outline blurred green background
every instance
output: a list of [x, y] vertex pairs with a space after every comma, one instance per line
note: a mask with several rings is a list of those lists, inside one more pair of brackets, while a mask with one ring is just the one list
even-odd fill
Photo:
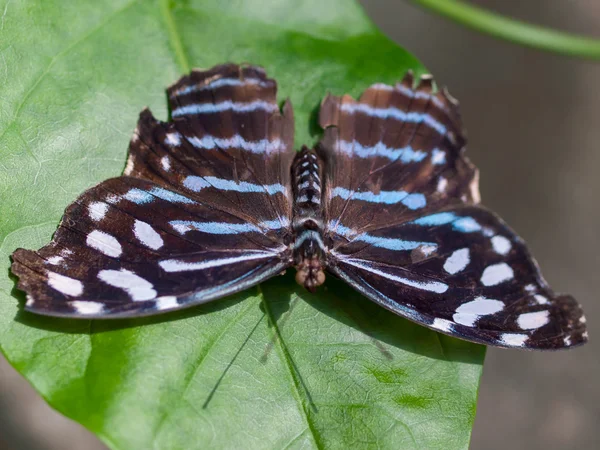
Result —
[[[538, 353], [489, 349], [484, 369], [477, 416], [471, 445], [472, 449], [600, 449], [600, 386], [600, 348], [596, 343], [600, 307], [594, 287], [600, 252], [600, 212], [597, 196], [600, 192], [600, 113], [600, 64], [526, 49], [481, 35], [419, 9], [401, 0], [362, 0], [367, 12], [386, 33], [422, 61], [432, 72], [440, 84], [448, 86], [452, 94], [460, 100], [469, 138], [468, 154], [481, 170], [481, 189], [484, 204], [496, 210], [529, 243], [547, 279], [556, 290], [570, 292], [584, 304], [592, 343], [570, 352]], [[4, 360], [0, 358], [0, 449], [105, 449], [103, 445], [85, 430], [51, 410]], [[600, 38], [600, 2], [596, 0], [475, 0], [471, 3], [527, 21]]]

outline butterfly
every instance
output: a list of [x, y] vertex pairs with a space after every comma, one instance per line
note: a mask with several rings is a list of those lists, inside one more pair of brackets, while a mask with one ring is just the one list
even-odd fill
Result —
[[524, 242], [493, 212], [479, 205], [478, 170], [464, 155], [466, 142], [457, 103], [445, 89], [436, 90], [431, 75], [415, 79], [410, 72], [397, 85], [373, 84], [357, 99], [327, 95], [320, 106], [319, 122], [325, 133], [316, 147], [294, 151], [294, 114], [289, 99], [279, 108], [276, 97], [277, 84], [260, 67], [225, 64], [206, 70], [194, 70], [167, 90], [172, 121], [159, 122], [148, 109], [143, 110], [132, 138], [125, 172], [86, 191], [68, 207], [51, 242], [37, 251], [16, 249], [11, 270], [19, 279], [17, 287], [27, 293], [26, 310], [43, 315], [82, 318], [114, 318], [152, 315], [204, 303], [247, 289], [294, 266], [298, 283], [312, 292], [325, 282], [326, 272], [340, 278], [370, 300], [407, 319], [454, 337], [493, 346], [533, 349], [564, 349], [588, 341], [583, 310], [571, 296], [555, 294], [545, 281]]

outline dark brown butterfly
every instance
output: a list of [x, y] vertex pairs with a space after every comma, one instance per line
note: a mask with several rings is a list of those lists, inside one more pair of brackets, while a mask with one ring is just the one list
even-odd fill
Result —
[[293, 151], [294, 123], [291, 104], [287, 101], [280, 110], [276, 102], [276, 83], [260, 68], [228, 64], [190, 74], [168, 89], [172, 121], [158, 122], [147, 109], [142, 112], [130, 145], [125, 175], [105, 181], [86, 192], [68, 207], [52, 242], [38, 251], [19, 249], [13, 255], [12, 272], [19, 277], [19, 288], [27, 292], [26, 310], [45, 315], [90, 318], [128, 317], [155, 314], [211, 301], [254, 285], [295, 266], [299, 283], [312, 291], [325, 281], [325, 271], [331, 272], [373, 301], [403, 317], [452, 336], [489, 345], [535, 349], [559, 349], [582, 344], [588, 339], [581, 306], [569, 295], [557, 295], [547, 285], [522, 240], [493, 213], [479, 205], [478, 172], [464, 155], [465, 140], [456, 101], [444, 91], [434, 92], [432, 77], [420, 77], [416, 88], [410, 73], [397, 86], [374, 84], [357, 101], [348, 96], [327, 96], [321, 105], [320, 122], [325, 134], [316, 148]]

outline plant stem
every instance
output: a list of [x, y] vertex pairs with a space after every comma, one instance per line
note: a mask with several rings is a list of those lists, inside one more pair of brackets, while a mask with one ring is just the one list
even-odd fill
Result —
[[454, 0], [410, 0], [415, 4], [433, 11], [466, 26], [486, 34], [526, 46], [547, 51], [578, 57], [593, 59], [600, 59], [600, 40], [571, 34], [523, 22], [489, 12], [483, 9]]

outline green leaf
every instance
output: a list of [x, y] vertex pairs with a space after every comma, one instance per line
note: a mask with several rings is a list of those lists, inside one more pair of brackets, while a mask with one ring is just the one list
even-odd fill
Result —
[[473, 422], [484, 348], [437, 334], [398, 317], [368, 301], [331, 277], [317, 296], [298, 289], [289, 274], [242, 294], [200, 307], [155, 318], [90, 322], [39, 317], [22, 311], [23, 294], [14, 289], [14, 278], [8, 276], [9, 256], [17, 246], [37, 249], [49, 240], [66, 206], [87, 188], [122, 171], [128, 143], [140, 110], [148, 104], [159, 117], [166, 119], [165, 87], [192, 67], [207, 67], [226, 61], [261, 63], [280, 84], [280, 98], [291, 97], [296, 113], [297, 144], [316, 142], [315, 113], [325, 92], [359, 94], [369, 83], [397, 81], [409, 67], [423, 73], [423, 66], [377, 31], [356, 3], [350, 0], [152, 1], [41, 1], [5, 2], [0, 27], [0, 231], [1, 241], [0, 343], [5, 356], [57, 410], [83, 424], [114, 449], [275, 448], [467, 448]]

